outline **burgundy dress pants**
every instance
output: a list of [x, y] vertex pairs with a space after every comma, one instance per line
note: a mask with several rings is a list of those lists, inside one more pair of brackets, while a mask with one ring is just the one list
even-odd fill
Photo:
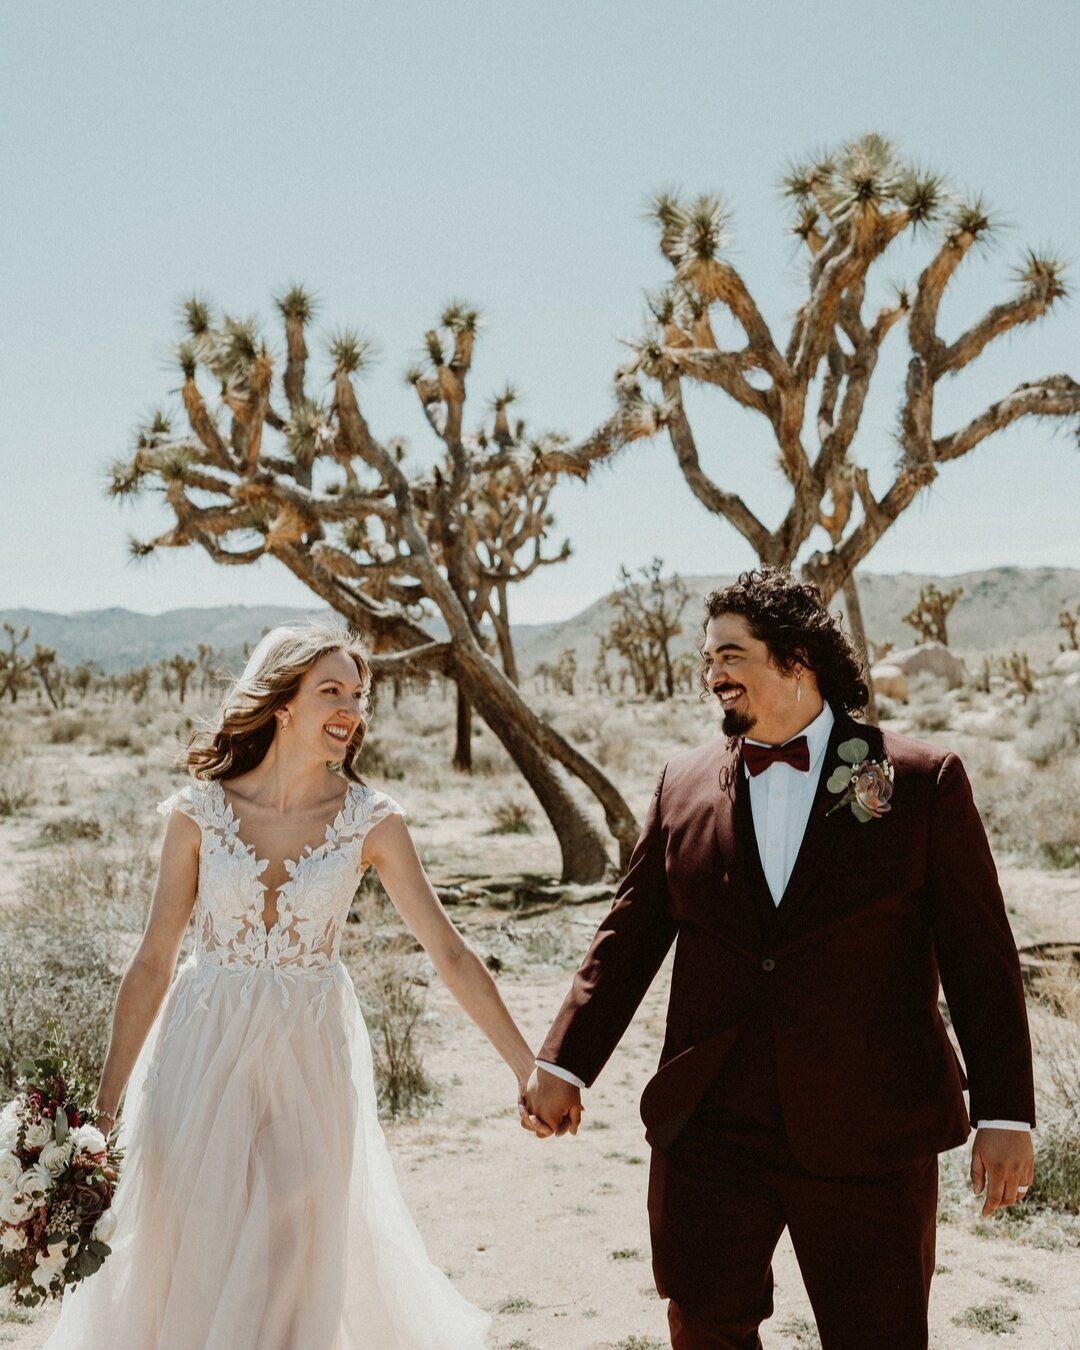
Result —
[[708, 1097], [668, 1151], [653, 1150], [649, 1194], [654, 1272], [660, 1296], [667, 1297], [672, 1346], [677, 1350], [758, 1350], [760, 1325], [773, 1311], [771, 1258], [784, 1228], [788, 1228], [814, 1313], [823, 1350], [923, 1350], [927, 1345], [927, 1305], [935, 1261], [937, 1156], [889, 1175], [815, 1178], [798, 1165], [780, 1131], [733, 1118], [711, 1106]]

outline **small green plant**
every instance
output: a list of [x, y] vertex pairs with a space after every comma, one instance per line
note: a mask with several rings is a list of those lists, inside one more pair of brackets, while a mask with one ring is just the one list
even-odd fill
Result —
[[616, 1249], [610, 1252], [610, 1259], [619, 1261], [624, 1260], [641, 1260], [641, 1252], [637, 1249], [623, 1248], [621, 1249]]
[[528, 1298], [524, 1296], [512, 1296], [502, 1300], [495, 1308], [497, 1314], [518, 1314], [534, 1308], [535, 1304]]
[[810, 1319], [797, 1315], [791, 1315], [778, 1329], [781, 1335], [793, 1342], [795, 1346], [803, 1347], [807, 1350], [821, 1350], [821, 1342], [815, 1325]]
[[76, 841], [98, 841], [102, 835], [102, 826], [96, 818], [87, 816], [68, 816], [44, 823], [40, 834], [44, 841], [51, 844], [64, 844]]
[[952, 1319], [954, 1325], [996, 1335], [1013, 1334], [1021, 1319], [1018, 1311], [1007, 1300], [996, 1300], [989, 1303], [970, 1307]]
[[533, 833], [532, 814], [527, 804], [518, 800], [510, 800], [495, 808], [494, 815], [495, 823], [488, 833], [493, 835], [501, 834]]
[[1002, 1280], [1003, 1285], [1023, 1294], [1034, 1295], [1041, 1292], [1040, 1287], [1030, 1280], [1023, 1277], [1011, 1276], [1005, 1276]]

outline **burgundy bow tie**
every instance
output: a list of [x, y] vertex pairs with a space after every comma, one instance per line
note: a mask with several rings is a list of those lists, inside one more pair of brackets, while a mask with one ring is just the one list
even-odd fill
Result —
[[810, 767], [810, 758], [807, 737], [799, 736], [780, 746], [766, 746], [744, 741], [743, 750], [744, 761], [751, 776], [757, 776], [775, 762], [784, 762], [803, 772], [808, 772]]

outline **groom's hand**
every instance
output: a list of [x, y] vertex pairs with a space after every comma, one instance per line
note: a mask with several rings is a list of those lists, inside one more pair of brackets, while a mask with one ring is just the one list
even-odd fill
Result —
[[534, 1067], [524, 1091], [521, 1106], [523, 1127], [532, 1130], [539, 1137], [547, 1137], [552, 1134], [577, 1133], [583, 1109], [580, 1098], [580, 1090], [574, 1085], [555, 1075]]
[[970, 1172], [973, 1190], [976, 1196], [986, 1190], [981, 1216], [990, 1217], [998, 1208], [1011, 1205], [1022, 1199], [1033, 1180], [1034, 1160], [1031, 1134], [1022, 1130], [984, 1128], [977, 1131], [972, 1147]]

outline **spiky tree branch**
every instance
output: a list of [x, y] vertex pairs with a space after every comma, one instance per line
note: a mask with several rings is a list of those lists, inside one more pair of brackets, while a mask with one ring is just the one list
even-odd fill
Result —
[[[847, 585], [855, 569], [945, 463], [967, 453], [989, 436], [1023, 417], [1052, 417], [1080, 424], [1080, 386], [1066, 374], [1025, 383], [951, 433], [935, 429], [935, 390], [941, 378], [962, 371], [1005, 334], [1043, 318], [1067, 293], [1061, 260], [1029, 252], [1016, 272], [1018, 292], [993, 306], [963, 333], [950, 339], [939, 331], [940, 304], [965, 257], [994, 233], [994, 220], [983, 199], [958, 200], [947, 192], [942, 176], [917, 170], [880, 137], [867, 136], [787, 172], [783, 187], [797, 210], [792, 230], [807, 248], [807, 289], [782, 352], [725, 252], [731, 215], [720, 198], [706, 196], [687, 202], [673, 192], [660, 193], [650, 205], [661, 252], [673, 270], [668, 287], [650, 297], [651, 325], [615, 376], [617, 410], [644, 405], [647, 380], [660, 387], [654, 428], [666, 430], [679, 467], [696, 498], [740, 532], [763, 562], [793, 567], [801, 557], [803, 574], [820, 585], [827, 599]], [[768, 526], [737, 496], [704, 471], [682, 397], [686, 383], [719, 387], [738, 404], [765, 419], [777, 444], [779, 463], [791, 487], [788, 506], [776, 527]], [[854, 458], [865, 406], [884, 342], [905, 321], [911, 359], [898, 413], [900, 454], [885, 492], [874, 494], [866, 468]], [[867, 289], [898, 238], [922, 230], [939, 232], [932, 254], [914, 286], [867, 314]], [[725, 310], [746, 336], [746, 346], [733, 351], [719, 349], [710, 315]], [[612, 455], [625, 443], [616, 426], [603, 447]], [[820, 528], [828, 544], [807, 556]], [[810, 435], [806, 410], [816, 409]]]
[[[523, 426], [510, 431], [505, 394], [496, 400], [494, 427], [471, 438], [463, 433], [467, 386], [480, 315], [462, 303], [450, 304], [426, 340], [428, 364], [410, 375], [428, 420], [442, 443], [443, 461], [427, 474], [407, 474], [401, 444], [377, 439], [362, 410], [355, 380], [372, 357], [371, 344], [347, 329], [329, 341], [333, 401], [323, 407], [308, 392], [309, 355], [305, 333], [313, 308], [305, 292], [294, 286], [276, 301], [285, 329], [286, 364], [281, 382], [290, 418], [274, 413], [274, 361], [256, 323], [216, 315], [199, 299], [185, 305], [187, 337], [176, 351], [184, 376], [185, 434], [177, 435], [162, 414], [140, 429], [131, 457], [112, 466], [109, 489], [113, 496], [159, 491], [175, 521], [169, 530], [131, 547], [137, 557], [165, 548], [197, 546], [222, 565], [245, 565], [267, 556], [277, 560], [372, 641], [376, 667], [395, 673], [407, 668], [436, 671], [455, 681], [508, 750], [541, 801], [560, 842], [566, 879], [595, 880], [608, 866], [604, 842], [568, 792], [560, 765], [598, 797], [625, 861], [637, 835], [637, 824], [619, 793], [602, 773], [535, 714], [486, 652], [479, 627], [485, 611], [506, 618], [506, 587], [567, 554], [548, 555], [542, 547], [551, 523], [547, 500], [559, 473], [585, 476], [613, 438], [645, 433], [628, 425], [641, 410], [620, 409], [609, 425], [580, 447], [554, 436], [525, 441]], [[450, 631], [449, 643], [435, 638], [425, 625], [434, 606]], [[207, 375], [220, 390], [218, 408], [210, 405], [199, 380]]]

